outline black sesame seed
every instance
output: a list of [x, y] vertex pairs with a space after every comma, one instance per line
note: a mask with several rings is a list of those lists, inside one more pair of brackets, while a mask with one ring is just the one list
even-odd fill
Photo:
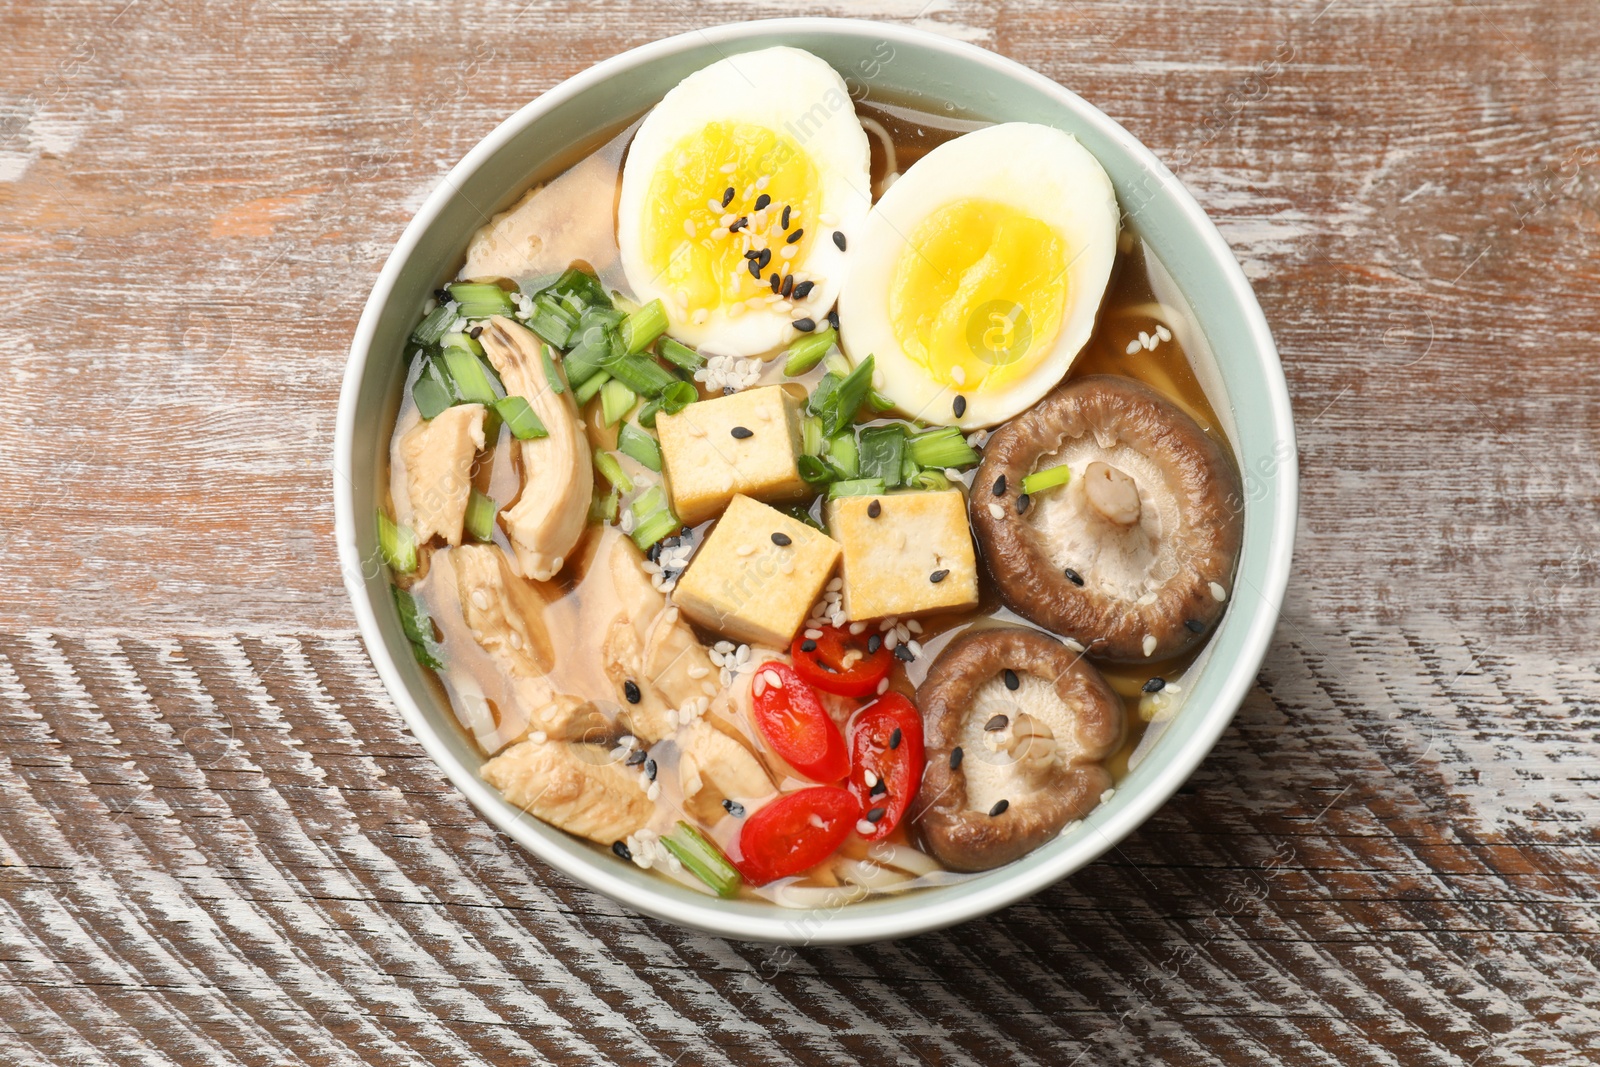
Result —
[[729, 396], [734, 394], [738, 391], [733, 385], [725, 385], [722, 390], [722, 396]]
[[742, 228], [748, 225], [749, 220], [747, 216], [742, 216], [733, 222], [727, 229], [730, 234], [738, 232]]
[[776, 545], [782, 547], [786, 547], [792, 544], [792, 540], [790, 536], [781, 532], [773, 532], [771, 535], [771, 541]]
[[791, 213], [791, 206], [785, 205], [783, 209], [780, 221], [782, 229], [786, 230], [789, 228]]
[[834, 231], [833, 236], [833, 240], [836, 246], [843, 252], [846, 248], [846, 239], [842, 231]]
[[1003, 730], [1009, 725], [1009, 719], [1007, 715], [1003, 714], [996, 714], [989, 719], [985, 724], [984, 729], [991, 732]]
[[839, 319], [837, 309], [830, 311], [827, 317], [830, 327], [836, 330], [839, 328]]
[[887, 794], [887, 785], [881, 778], [869, 791], [869, 796], [880, 796]]
[[772, 291], [775, 295], [781, 286], [781, 276], [775, 272], [770, 275], [769, 282]]
[[1003, 671], [1004, 684], [1008, 690], [1015, 691], [1020, 687], [1020, 680], [1015, 671], [1008, 668]]
[[641, 691], [637, 683], [632, 680], [626, 680], [624, 684], [624, 694], [627, 700], [631, 704], [638, 704], [642, 697]]
[[1005, 799], [1001, 799], [995, 803], [989, 812], [991, 817], [995, 817], [1004, 813], [1009, 808], [1009, 801]]
[[801, 650], [808, 653], [817, 651], [817, 642], [812, 639], [805, 639], [801, 645]]
[[815, 321], [808, 317], [803, 317], [792, 322], [793, 327], [801, 332], [807, 333], [812, 332], [815, 328]]
[[1064, 577], [1076, 586], [1082, 587], [1084, 584], [1084, 580], [1078, 572], [1071, 568], [1064, 568]]
[[814, 281], [807, 280], [798, 283], [794, 286], [793, 293], [794, 299], [799, 300], [805, 299], [813, 289], [815, 284]]
[[745, 814], [745, 810], [742, 804], [731, 799], [725, 799], [721, 804], [729, 814], [736, 818], [742, 818]]
[[632, 854], [627, 844], [623, 840], [615, 841], [612, 847], [614, 854], [625, 861], [632, 861]]
[[732, 437], [743, 440], [753, 437], [753, 431], [743, 426], [735, 426], [730, 431]]
[[959, 745], [952, 750], [949, 760], [949, 765], [952, 770], [959, 768], [963, 758], [963, 750]]
[[882, 637], [881, 633], [875, 633], [868, 638], [867, 647], [869, 654], [874, 654], [878, 652], [882, 645]]
[[759, 250], [748, 250], [743, 255], [746, 260], [756, 260], [760, 257], [761, 253]]
[[650, 781], [655, 781], [658, 768], [655, 760], [651, 758], [645, 761], [644, 770], [647, 777]]
[[1144, 683], [1142, 687], [1142, 692], [1152, 694], [1162, 691], [1166, 686], [1166, 682], [1164, 678], [1157, 676], [1151, 678]]
[[1002, 474], [995, 480], [992, 491], [994, 496], [1003, 496], [1006, 490], [1006, 476]]
[[865, 816], [867, 821], [875, 824], [882, 819], [886, 811], [884, 807], [874, 807], [867, 812]]
[[1187, 619], [1184, 624], [1187, 629], [1196, 634], [1202, 633], [1206, 629], [1204, 621], [1196, 619]]
[[787, 298], [792, 294], [794, 286], [793, 274], [786, 274], [780, 287], [780, 295]]
[[469, 331], [469, 336], [473, 339], [478, 339], [481, 335], [483, 331], [483, 326], [474, 326]]
[[889, 742], [889, 748], [893, 750], [898, 748], [902, 739], [902, 731], [897, 726], [891, 734]]
[[658, 562], [664, 546], [660, 541], [652, 545], [648, 556], [651, 562]]
[[732, 186], [725, 189], [721, 202], [723, 207], [727, 207], [731, 202], [735, 194], [735, 190]]
[[762, 267], [758, 260], [753, 259], [748, 262], [748, 267], [749, 271], [756, 280], [760, 281]]
[[1016, 510], [1019, 515], [1024, 514], [1027, 510], [1030, 503], [1030, 496], [1026, 493], [1021, 493], [1017, 499]]
[[897, 645], [894, 651], [895, 656], [903, 662], [912, 662], [915, 658], [907, 644], [902, 643]]
[[453, 299], [447, 289], [440, 288], [434, 291], [434, 296], [437, 301], [442, 304], [447, 303]]
[[648, 757], [645, 751], [641, 749], [632, 751], [625, 760], [625, 765], [631, 767], [637, 766], [645, 762]]
[[867, 512], [870, 518], [878, 518], [881, 514], [881, 502], [875, 499], [868, 506]]
[[763, 249], [756, 253], [756, 258], [760, 268], [764, 270], [770, 262], [772, 257], [772, 253], [770, 249]]
[[770, 195], [763, 193], [756, 200], [754, 204], [754, 209], [758, 211], [766, 208], [771, 203], [771, 199]]
[[785, 239], [785, 243], [792, 244], [800, 240], [804, 232], [804, 228], [797, 228], [789, 233]]
[[940, 569], [933, 572], [928, 576], [931, 583], [936, 584], [941, 583], [949, 574], [949, 569]]
[[955, 416], [958, 418], [963, 417], [966, 410], [967, 404], [966, 398], [961, 395], [957, 395], [954, 399], [952, 407]]

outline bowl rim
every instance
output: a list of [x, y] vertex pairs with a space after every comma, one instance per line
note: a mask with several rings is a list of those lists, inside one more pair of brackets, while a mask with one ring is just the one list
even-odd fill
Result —
[[[1245, 699], [1274, 633], [1286, 591], [1295, 539], [1298, 504], [1295, 426], [1281, 363], [1266, 319], [1238, 261], [1210, 218], [1168, 168], [1127, 130], [1082, 97], [1022, 63], [978, 46], [906, 25], [854, 18], [800, 17], [733, 22], [689, 31], [623, 51], [561, 82], [526, 103], [470, 149], [433, 188], [390, 252], [366, 301], [349, 350], [338, 407], [333, 460], [336, 541], [340, 568], [362, 638], [381, 681], [424, 750], [484, 817], [540, 859], [578, 882], [647, 915], [736, 939], [797, 944], [843, 944], [892, 939], [943, 928], [1004, 908], [1087, 866], [1150, 818], [1207, 757]], [[1267, 373], [1268, 415], [1275, 447], [1287, 446], [1287, 461], [1278, 464], [1261, 584], [1253, 591], [1260, 603], [1241, 639], [1239, 655], [1227, 666], [1220, 694], [1153, 776], [1082, 841], [1053, 860], [972, 892], [948, 898], [939, 888], [918, 890], [895, 912], [853, 916], [847, 905], [817, 923], [812, 910], [774, 907], [771, 917], [734, 912], [716, 898], [687, 902], [616, 876], [607, 857], [579, 860], [545, 848], [516, 812], [469, 767], [457, 760], [411, 694], [386, 641], [362, 574], [352, 477], [359, 392], [371, 357], [372, 342], [401, 272], [434, 220], [458, 194], [458, 186], [526, 127], [562, 103], [620, 75], [707, 43], [713, 47], [780, 33], [869, 35], [944, 54], [956, 65], [973, 63], [1044, 93], [1122, 147], [1158, 184], [1220, 270]]]

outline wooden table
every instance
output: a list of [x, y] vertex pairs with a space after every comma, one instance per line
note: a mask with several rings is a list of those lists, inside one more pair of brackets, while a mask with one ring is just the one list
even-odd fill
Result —
[[904, 19], [1002, 51], [1083, 93], [1172, 163], [1237, 251], [1277, 332], [1302, 435], [1303, 517], [1291, 596], [1259, 683], [1211, 758], [1184, 790], [1102, 862], [1007, 912], [940, 934], [856, 949], [792, 951], [730, 943], [641, 919], [552, 873], [482, 823], [402, 728], [355, 635], [333, 550], [329, 457], [343, 355], [369, 284], [409, 216], [450, 165], [515, 106], [607, 55], [691, 27], [789, 11], [767, 4], [389, 3], [342, 7], [315, 0], [188, 2], [6, 4], [0, 97], [5, 376], [0, 399], [0, 1061], [7, 1064], [932, 1063], [1576, 1064], [1600, 1059], [1600, 628], [1599, 624], [1600, 8], [1593, 3], [1230, 2], [1140, 9], [1114, 1], [886, 0], [808, 10]]

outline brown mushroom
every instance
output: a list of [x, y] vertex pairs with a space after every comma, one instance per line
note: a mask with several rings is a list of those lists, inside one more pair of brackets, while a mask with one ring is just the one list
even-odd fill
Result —
[[933, 854], [951, 870], [988, 870], [1023, 856], [1093, 809], [1113, 781], [1101, 762], [1120, 745], [1124, 728], [1123, 704], [1099, 673], [1080, 655], [1047, 634], [1015, 626], [969, 630], [955, 637], [936, 657], [916, 695], [924, 721], [927, 766], [915, 804], [917, 824]]
[[[1239, 476], [1222, 447], [1182, 410], [1142, 383], [1117, 376], [1090, 376], [1062, 385], [990, 437], [970, 501], [973, 525], [988, 568], [1007, 606], [1030, 621], [1077, 641], [1098, 658], [1120, 662], [1168, 658], [1194, 647], [1222, 616], [1243, 532]], [[1021, 493], [1027, 475], [1063, 464], [1071, 471], [1070, 481], [1030, 496]]]

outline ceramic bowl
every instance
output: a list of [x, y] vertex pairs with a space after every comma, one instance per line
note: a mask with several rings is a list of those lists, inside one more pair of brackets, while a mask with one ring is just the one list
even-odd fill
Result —
[[[1297, 506], [1294, 430], [1285, 382], [1267, 324], [1241, 268], [1214, 226], [1167, 168], [1124, 129], [1073, 93], [1030, 69], [980, 48], [898, 25], [839, 19], [789, 19], [724, 25], [652, 43], [606, 60], [538, 96], [478, 143], [432, 192], [391, 253], [368, 299], [352, 343], [339, 404], [334, 463], [337, 541], [342, 570], [371, 660], [414, 734], [453, 782], [488, 819], [542, 860], [574, 879], [642, 913], [733, 938], [788, 943], [850, 943], [900, 937], [957, 923], [1010, 905], [1084, 867], [1140, 825], [1189, 777], [1227, 726], [1251, 685], [1274, 630], [1289, 573]], [[458, 271], [467, 243], [488, 214], [505, 209], [535, 180], [551, 174], [650, 107], [684, 76], [730, 54], [781, 44], [810, 50], [842, 72], [854, 93], [976, 119], [1046, 123], [1074, 133], [1108, 170], [1125, 212], [1167, 270], [1157, 281], [1160, 299], [1189, 306], [1204, 336], [1182, 338], [1231, 437], [1245, 481], [1244, 538], [1233, 603], [1190, 679], [1188, 698], [1172, 721], [1151, 728], [1131, 770], [1112, 796], [1073, 831], [1012, 864], [957, 884], [815, 911], [797, 911], [754, 900], [720, 901], [625, 863], [516, 809], [478, 778], [479, 755], [408, 649], [377, 554], [375, 522], [389, 434], [406, 377], [405, 341], [428, 294]]]

